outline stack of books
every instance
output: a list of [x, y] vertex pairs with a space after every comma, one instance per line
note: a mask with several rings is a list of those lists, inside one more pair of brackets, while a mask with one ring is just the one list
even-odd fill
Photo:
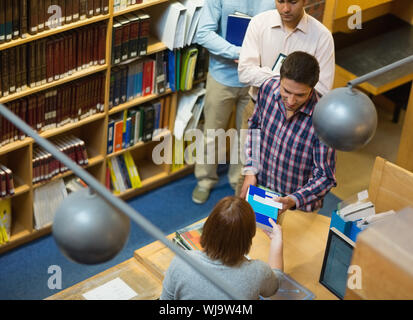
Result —
[[142, 11], [134, 13], [130, 13], [114, 18], [112, 46], [112, 64], [114, 65], [130, 59], [145, 55], [147, 54], [147, 51], [150, 27], [150, 16]]
[[114, 193], [119, 194], [126, 191], [130, 189], [140, 188], [142, 185], [137, 166], [134, 161], [130, 152], [127, 151], [122, 154], [114, 157], [108, 158], [107, 163], [109, 171], [111, 189], [112, 189]]
[[0, 3], [0, 43], [7, 42], [20, 38], [25, 39], [29, 34], [34, 35], [44, 31], [99, 15], [109, 13], [109, 0], [58, 0], [54, 1], [48, 0], [2, 0]]
[[[48, 152], [37, 145], [33, 153], [33, 158], [32, 162], [33, 166], [33, 184], [34, 184], [50, 180], [57, 175], [65, 172], [69, 169], [65, 165], [56, 159]], [[55, 144], [58, 149], [69, 157], [79, 165], [84, 166], [88, 164], [88, 157], [85, 142], [78, 138], [73, 136], [69, 136], [63, 137], [54, 138], [52, 142]]]
[[0, 56], [1, 69], [0, 67], [1, 81], [0, 96], [4, 97], [24, 90], [29, 87], [32, 88], [65, 78], [77, 72], [90, 67], [105, 64], [106, 44], [106, 29], [107, 27], [105, 23], [98, 23], [90, 26], [76, 29], [76, 31], [70, 31], [46, 38], [1, 51]]
[[12, 171], [4, 165], [0, 164], [0, 196], [3, 197], [9, 196], [14, 194], [15, 193], [14, 186], [14, 180]]
[[127, 9], [130, 6], [142, 3], [144, 1], [142, 0], [114, 0], [113, 3], [114, 12], [119, 12], [119, 11]]
[[180, 229], [175, 232], [175, 237], [173, 238], [173, 242], [179, 245], [182, 249], [187, 250], [202, 250], [202, 247], [200, 243], [204, 222], [203, 222], [184, 228]]
[[4, 199], [0, 200], [0, 245], [6, 243], [10, 240], [11, 232], [12, 213], [11, 212], [11, 198], [6, 198], [8, 199]]

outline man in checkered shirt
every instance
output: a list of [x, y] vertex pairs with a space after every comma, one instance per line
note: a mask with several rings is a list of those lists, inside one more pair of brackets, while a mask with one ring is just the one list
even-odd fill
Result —
[[335, 150], [329, 147], [319, 140], [315, 132], [312, 121], [312, 114], [320, 96], [314, 88], [319, 79], [320, 67], [315, 57], [307, 53], [297, 51], [288, 55], [281, 68], [280, 77], [274, 77], [265, 81], [260, 88], [254, 112], [248, 123], [248, 132], [246, 144], [246, 159], [243, 170], [245, 177], [240, 196], [245, 198], [249, 185], [259, 185], [275, 191], [283, 195], [276, 200], [284, 204], [281, 213], [289, 209], [297, 209], [305, 211], [314, 211], [322, 207], [324, 196], [336, 185], [335, 172], [336, 155]]

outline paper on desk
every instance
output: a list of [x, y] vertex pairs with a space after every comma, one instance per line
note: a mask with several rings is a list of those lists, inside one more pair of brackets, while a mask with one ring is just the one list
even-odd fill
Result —
[[121, 279], [118, 277], [102, 285], [83, 294], [84, 297], [88, 300], [128, 300], [138, 295], [133, 289], [132, 289]]

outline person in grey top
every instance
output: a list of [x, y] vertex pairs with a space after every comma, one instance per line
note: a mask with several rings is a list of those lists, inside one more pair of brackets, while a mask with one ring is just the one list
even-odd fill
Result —
[[[251, 300], [274, 295], [280, 286], [280, 275], [283, 269], [282, 236], [281, 227], [270, 218], [270, 222], [273, 227], [272, 232], [266, 232], [271, 242], [268, 263], [258, 260], [250, 260], [244, 256], [249, 252], [256, 229], [255, 215], [253, 209], [247, 201], [238, 197], [228, 196], [218, 202], [207, 219], [204, 225], [201, 238], [202, 251], [189, 251], [190, 255], [205, 267], [232, 285], [234, 290], [245, 300]], [[224, 293], [177, 256], [172, 260], [164, 279], [161, 300], [224, 300], [228, 298]]]

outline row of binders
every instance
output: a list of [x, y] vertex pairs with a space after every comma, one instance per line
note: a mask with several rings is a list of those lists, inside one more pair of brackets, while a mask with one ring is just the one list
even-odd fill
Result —
[[[57, 175], [65, 172], [69, 170], [65, 165], [56, 159], [48, 152], [37, 146], [33, 153], [32, 166], [33, 164], [33, 175], [32, 180], [33, 184], [48, 181]], [[88, 164], [88, 157], [85, 142], [74, 136], [70, 135], [56, 138], [52, 141], [58, 149], [60, 151], [67, 155], [70, 159], [79, 165], [84, 166]]]
[[184, 46], [191, 45], [194, 41], [197, 27], [199, 22], [200, 14], [204, 1], [202, 0], [173, 0], [163, 4], [161, 4], [147, 8], [146, 10], [153, 19], [154, 24], [153, 33], [171, 50], [178, 48], [183, 48]]
[[31, 42], [30, 43], [8, 49], [0, 52], [0, 96], [6, 97], [10, 94], [17, 93], [24, 90], [28, 87], [33, 88], [54, 81], [65, 78], [77, 72], [90, 67], [105, 64], [105, 58], [106, 24], [102, 23], [98, 23], [91, 26], [78, 29], [47, 38]]
[[0, 164], [0, 196], [3, 197], [9, 196], [14, 194], [15, 193], [14, 184], [14, 180], [12, 171], [9, 168], [2, 164]]
[[7, 42], [20, 38], [27, 38], [28, 35], [32, 35], [61, 26], [103, 14], [109, 14], [109, 0], [2, 0], [0, 3], [0, 43]]
[[113, 35], [112, 42], [112, 65], [118, 64], [127, 60], [146, 55], [147, 51], [150, 31], [150, 16], [144, 12], [140, 11], [134, 13], [130, 13], [114, 18], [114, 21], [112, 35]]
[[199, 80], [205, 77], [208, 66], [208, 51], [198, 45], [194, 45], [182, 49], [170, 50], [165, 50], [148, 57], [123, 65], [116, 66], [112, 68], [110, 84], [109, 109], [136, 98], [153, 94], [161, 94], [165, 92], [169, 89], [173, 92], [178, 91], [187, 91], [192, 89], [194, 81]]
[[169, 125], [169, 117], [171, 105], [171, 96], [169, 95], [150, 103], [135, 107], [130, 108], [117, 115], [113, 116], [109, 119], [108, 126], [107, 154], [109, 154], [125, 149], [134, 145], [141, 141], [151, 141], [153, 137], [157, 136], [163, 129], [167, 129]]
[[112, 157], [107, 160], [107, 163], [110, 175], [110, 183], [111, 189], [114, 193], [118, 194], [132, 188], [132, 189], [141, 187], [142, 185], [138, 170], [136, 165], [129, 151], [127, 151], [122, 154], [118, 156]]
[[10, 241], [11, 234], [12, 214], [11, 198], [8, 198], [4, 199], [0, 199], [0, 245], [4, 244]]
[[[17, 115], [35, 130], [40, 132], [63, 126], [67, 124], [76, 122], [94, 114], [104, 111], [104, 94], [105, 76], [103, 72], [89, 77], [83, 78], [75, 82], [67, 83], [58, 87], [6, 103], [7, 108]], [[0, 146], [19, 140], [25, 139], [26, 135], [3, 117], [0, 120]]]
[[118, 12], [124, 10], [133, 5], [142, 3], [144, 1], [142, 0], [114, 0], [113, 4], [114, 12]]

